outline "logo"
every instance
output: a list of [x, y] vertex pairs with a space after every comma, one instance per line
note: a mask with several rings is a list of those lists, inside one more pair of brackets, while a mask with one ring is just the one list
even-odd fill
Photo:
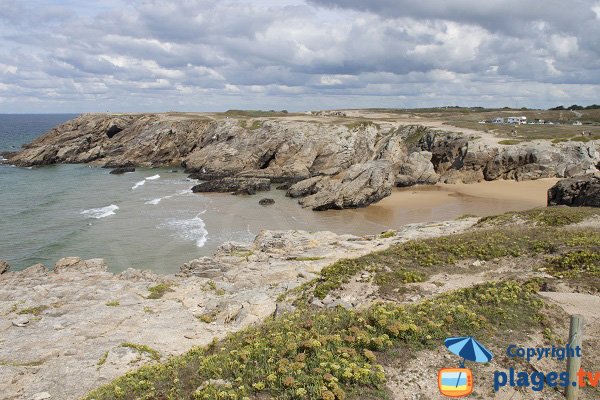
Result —
[[465, 367], [465, 360], [484, 363], [489, 362], [493, 357], [492, 353], [476, 340], [472, 337], [452, 337], [445, 340], [445, 345], [450, 352], [457, 355], [462, 358], [459, 368], [444, 368], [438, 371], [438, 387], [442, 395], [449, 397], [458, 398], [467, 396], [473, 392], [473, 375], [471, 370]]

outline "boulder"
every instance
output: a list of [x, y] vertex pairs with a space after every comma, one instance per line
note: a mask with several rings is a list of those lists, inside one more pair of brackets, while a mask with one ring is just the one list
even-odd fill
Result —
[[365, 207], [390, 195], [395, 182], [392, 165], [389, 161], [379, 160], [354, 165], [345, 171], [333, 176], [327, 176], [312, 178], [306, 183], [301, 182], [289, 189], [288, 193], [314, 193], [300, 199], [299, 203], [304, 207], [309, 207], [316, 211], [331, 209], [337, 209]]
[[135, 167], [130, 166], [128, 167], [122, 167], [116, 168], [110, 171], [110, 174], [115, 174], [115, 175], [133, 172], [135, 172]]
[[203, 192], [232, 192], [235, 194], [247, 194], [252, 195], [259, 191], [266, 191], [270, 190], [271, 183], [269, 179], [259, 178], [239, 178], [227, 177], [225, 178], [203, 182], [193, 187], [192, 190], [194, 193]]
[[588, 174], [590, 175], [581, 176], [573, 178], [564, 179], [558, 182], [548, 190], [548, 198], [547, 202], [548, 206], [564, 205], [571, 206], [577, 206], [600, 207], [600, 175]]
[[399, 172], [396, 178], [396, 185], [401, 187], [410, 186], [417, 184], [433, 184], [437, 183], [439, 179], [439, 175], [437, 174], [431, 161], [433, 153], [425, 151], [418, 151], [410, 154], [405, 163], [400, 166]]
[[259, 201], [259, 204], [263, 206], [267, 206], [270, 205], [275, 204], [275, 200], [270, 198], [264, 198]]
[[9, 271], [10, 267], [9, 263], [7, 261], [0, 259], [0, 275], [5, 273]]

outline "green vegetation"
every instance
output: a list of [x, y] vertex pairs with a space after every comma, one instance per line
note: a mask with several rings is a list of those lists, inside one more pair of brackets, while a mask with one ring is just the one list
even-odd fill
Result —
[[22, 309], [17, 312], [17, 314], [22, 315], [30, 314], [31, 315], [37, 316], [47, 309], [48, 309], [48, 306], [44, 305], [39, 305], [41, 306], [38, 306]]
[[309, 256], [305, 256], [307, 257], [294, 257], [288, 258], [288, 260], [297, 261], [317, 261], [323, 259], [323, 257]]
[[197, 319], [205, 323], [211, 323], [215, 321], [216, 320], [217, 312], [213, 311], [214, 312], [210, 312], [202, 314], [198, 316], [197, 315]]
[[109, 351], [105, 351], [107, 352], [104, 352], [96, 364], [98, 368], [105, 364], [106, 361], [108, 357], [109, 353]]
[[225, 290], [221, 288], [218, 288], [216, 284], [213, 280], [209, 280], [204, 288], [205, 290], [212, 291], [216, 294], [220, 296], [224, 295], [225, 294]]
[[172, 284], [170, 283], [161, 283], [154, 286], [149, 287], [148, 290], [151, 293], [145, 298], [150, 299], [159, 299], [163, 297], [167, 292], [173, 292], [173, 289], [171, 288]]
[[109, 301], [105, 303], [107, 307], [108, 306], [111, 307], [115, 307], [120, 305], [120, 302], [117, 300], [111, 300], [113, 301]]
[[395, 231], [391, 230], [389, 230], [389, 231], [381, 233], [379, 236], [379, 238], [384, 238], [382, 239], [394, 237], [396, 235]]
[[362, 396], [367, 392], [380, 397], [385, 396], [385, 376], [379, 360], [397, 357], [401, 350], [405, 357], [418, 350], [438, 346], [443, 338], [468, 332], [483, 338], [493, 335], [501, 328], [522, 329], [543, 328], [544, 320], [539, 313], [544, 303], [535, 295], [536, 285], [512, 281], [490, 283], [445, 294], [419, 304], [404, 307], [390, 304], [376, 304], [364, 312], [351, 311], [340, 308], [319, 312], [304, 310], [265, 322], [262, 326], [247, 329], [204, 348], [194, 348], [183, 356], [170, 358], [166, 363], [147, 366], [129, 373], [87, 395], [86, 399], [232, 399], [268, 398], [287, 399], [343, 399], [355, 392], [360, 392]]
[[586, 219], [600, 215], [600, 210], [596, 208], [580, 207], [562, 207], [539, 208], [525, 211], [515, 212], [508, 212], [504, 214], [494, 216], [484, 217], [479, 220], [478, 225], [482, 226], [489, 225], [502, 225], [515, 222], [519, 220], [533, 223], [537, 225], [556, 226], [562, 226], [579, 223]]
[[120, 347], [129, 348], [136, 350], [138, 353], [143, 354], [147, 354], [151, 359], [155, 361], [159, 361], [160, 359], [160, 353], [156, 350], [146, 345], [142, 345], [128, 342], [125, 342], [120, 345]]
[[570, 141], [583, 142], [585, 143], [595, 139], [598, 137], [584, 136], [576, 136], [578, 137], [571, 138]]
[[508, 139], [504, 140], [502, 140], [498, 141], [499, 144], [504, 145], [514, 145], [518, 144], [522, 142], [522, 140]]

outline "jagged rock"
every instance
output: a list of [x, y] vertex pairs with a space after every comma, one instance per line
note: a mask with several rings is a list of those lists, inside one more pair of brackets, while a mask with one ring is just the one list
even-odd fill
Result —
[[220, 179], [202, 182], [192, 188], [193, 193], [204, 192], [232, 192], [235, 194], [247, 194], [252, 195], [259, 191], [269, 191], [271, 184], [269, 179], [255, 178], [237, 178], [228, 177]]
[[78, 257], [66, 257], [57, 261], [53, 269], [54, 273], [59, 274], [67, 272], [83, 272], [88, 273], [99, 272], [103, 272], [107, 271], [107, 266], [104, 260], [99, 258], [93, 259], [83, 260]]
[[[298, 202], [304, 207], [309, 207], [316, 211], [331, 209], [353, 208], [364, 207], [385, 197], [390, 195], [395, 181], [391, 162], [379, 160], [354, 165], [347, 170], [334, 176], [318, 177], [321, 179], [309, 181], [310, 185], [306, 187], [311, 195], [303, 198]], [[296, 184], [287, 193], [295, 193]], [[300, 181], [299, 186], [304, 187]], [[302, 193], [307, 192], [303, 189]]]
[[9, 271], [10, 267], [9, 263], [7, 261], [0, 259], [0, 275], [5, 273]]
[[116, 168], [111, 171], [110, 170], [110, 174], [117, 174], [115, 175], [121, 174], [133, 172], [135, 172], [135, 167], [119, 167], [121, 168]]
[[399, 174], [396, 178], [396, 185], [401, 187], [410, 186], [417, 184], [433, 184], [437, 183], [439, 179], [439, 175], [437, 174], [431, 161], [432, 157], [432, 153], [425, 151], [420, 151], [411, 153], [405, 163], [400, 166]]
[[20, 275], [25, 277], [38, 276], [47, 273], [47, 268], [42, 264], [41, 263], [37, 263], [27, 268], [20, 272]]
[[548, 206], [564, 205], [571, 206], [579, 206], [600, 207], [600, 175], [591, 175], [582, 176], [574, 178], [564, 179], [558, 182], [548, 190]]
[[266, 206], [270, 205], [275, 204], [275, 200], [270, 198], [264, 198], [259, 201], [260, 206], [261, 205]]
[[214, 278], [222, 276], [227, 271], [232, 268], [231, 266], [223, 263], [218, 262], [212, 258], [208, 257], [200, 257], [202, 258], [195, 259], [183, 264], [180, 268], [179, 276], [195, 276], [205, 278]]

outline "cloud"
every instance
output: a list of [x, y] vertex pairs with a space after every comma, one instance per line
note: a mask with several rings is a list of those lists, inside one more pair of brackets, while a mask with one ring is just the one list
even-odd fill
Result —
[[600, 84], [600, 27], [598, 21], [600, 3], [582, 0], [569, 2], [550, 0], [541, 7], [534, 0], [506, 0], [490, 2], [467, 0], [448, 1], [336, 0], [285, 1], [207, 0], [109, 0], [91, 5], [83, 0], [14, 2], [0, 0], [0, 111], [87, 111], [111, 109], [116, 111], [217, 110], [232, 108], [274, 108], [301, 109], [344, 107], [467, 104], [527, 106], [549, 106], [563, 101], [566, 92], [574, 103], [592, 102]]

